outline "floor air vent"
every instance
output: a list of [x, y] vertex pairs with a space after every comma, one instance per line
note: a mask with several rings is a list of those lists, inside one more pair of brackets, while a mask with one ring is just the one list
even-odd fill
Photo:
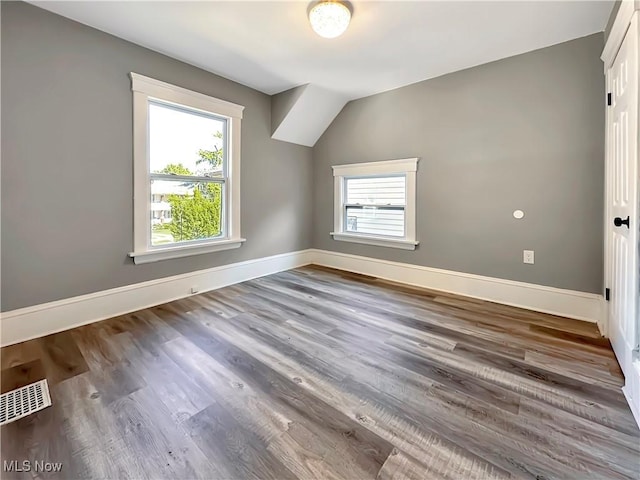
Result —
[[4, 425], [43, 409], [52, 405], [48, 387], [47, 380], [44, 379], [37, 382], [3, 394], [0, 397], [0, 425]]

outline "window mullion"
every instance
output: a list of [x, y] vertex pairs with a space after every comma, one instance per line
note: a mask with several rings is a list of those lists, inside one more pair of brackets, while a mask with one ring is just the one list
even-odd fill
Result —
[[360, 209], [364, 209], [371, 208], [369, 209], [391, 210], [403, 210], [407, 207], [404, 205], [400, 205], [378, 204], [357, 204], [345, 203], [344, 206], [346, 207]]
[[227, 179], [223, 177], [191, 176], [185, 175], [161, 174], [157, 173], [150, 173], [148, 177], [152, 180], [171, 181], [179, 181], [193, 183], [201, 182], [218, 183], [225, 183]]

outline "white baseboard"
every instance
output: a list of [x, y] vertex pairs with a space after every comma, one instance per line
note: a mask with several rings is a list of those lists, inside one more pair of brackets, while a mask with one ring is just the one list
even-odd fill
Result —
[[310, 249], [236, 263], [116, 288], [5, 312], [0, 315], [0, 346], [6, 346], [179, 299], [192, 295], [191, 288], [197, 286], [199, 292], [204, 292], [312, 263], [426, 288], [448, 292], [547, 313], [594, 322], [602, 320], [604, 309], [604, 299], [599, 295], [438, 269], [328, 251]]
[[46, 303], [10, 311], [0, 314], [0, 345], [5, 346], [54, 333], [186, 297], [191, 295], [191, 288], [197, 286], [199, 292], [204, 292], [312, 263], [311, 250], [304, 250], [251, 260], [154, 280]]
[[393, 281], [430, 289], [443, 291], [541, 312], [592, 322], [601, 323], [604, 313], [604, 298], [600, 295], [508, 280], [383, 260], [322, 250], [313, 250], [312, 257], [315, 264], [372, 276]]
[[625, 385], [622, 389], [631, 411], [639, 427], [640, 427], [640, 361], [637, 360], [632, 363], [630, 374], [625, 376]]

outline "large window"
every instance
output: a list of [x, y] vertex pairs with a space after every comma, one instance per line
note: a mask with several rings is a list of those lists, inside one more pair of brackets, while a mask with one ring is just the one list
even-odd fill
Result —
[[134, 252], [130, 253], [136, 264], [239, 247], [244, 240], [240, 237], [239, 210], [240, 126], [243, 107], [132, 73], [132, 87], [134, 99]]
[[345, 241], [414, 250], [417, 244], [415, 232], [415, 186], [418, 158], [334, 166], [335, 192], [334, 239]]

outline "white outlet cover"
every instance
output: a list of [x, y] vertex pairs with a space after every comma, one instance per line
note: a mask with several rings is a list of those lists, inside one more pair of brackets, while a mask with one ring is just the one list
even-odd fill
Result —
[[513, 217], [516, 219], [522, 219], [524, 216], [525, 215], [523, 211], [521, 210], [515, 210], [513, 213]]
[[534, 264], [534, 251], [530, 250], [524, 250], [523, 253], [523, 263], [528, 264]]

